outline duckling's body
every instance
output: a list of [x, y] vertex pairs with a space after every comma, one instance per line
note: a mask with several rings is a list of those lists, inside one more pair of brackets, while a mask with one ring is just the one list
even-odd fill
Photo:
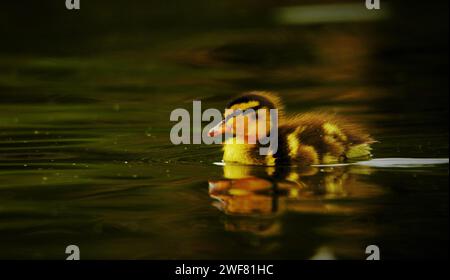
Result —
[[[260, 144], [236, 144], [233, 137], [223, 143], [223, 161], [249, 165], [264, 165], [268, 166], [281, 165], [306, 165], [325, 164], [343, 162], [349, 160], [370, 157], [370, 144], [374, 142], [372, 138], [359, 127], [333, 115], [322, 113], [308, 113], [284, 117], [283, 111], [280, 111], [278, 121], [278, 149], [274, 154], [260, 155]], [[258, 109], [262, 108], [283, 110], [282, 104], [276, 95], [266, 92], [251, 92], [242, 96], [231, 102], [227, 107], [244, 110], [254, 107]]]

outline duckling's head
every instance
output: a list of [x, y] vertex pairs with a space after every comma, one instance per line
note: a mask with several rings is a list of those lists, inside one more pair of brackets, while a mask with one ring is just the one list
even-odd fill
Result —
[[[241, 139], [245, 141], [244, 144], [255, 143], [260, 133], [266, 133], [263, 135], [268, 135], [272, 126], [272, 119], [269, 112], [274, 109], [277, 110], [278, 117], [282, 116], [283, 106], [279, 97], [275, 94], [270, 92], [254, 91], [252, 92], [245, 93], [232, 100], [227, 104], [224, 115], [224, 120], [209, 131], [209, 136], [212, 137], [220, 136], [224, 134], [228, 136]], [[265, 122], [265, 127], [260, 123], [261, 121]], [[263, 132], [260, 128], [264, 128]]]

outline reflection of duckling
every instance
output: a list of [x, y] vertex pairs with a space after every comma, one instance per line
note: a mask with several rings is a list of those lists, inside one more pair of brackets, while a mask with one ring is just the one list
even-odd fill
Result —
[[[215, 136], [226, 134], [232, 135], [231, 139], [226, 139], [223, 146], [224, 154], [222, 159], [226, 162], [232, 162], [249, 165], [305, 165], [341, 162], [347, 160], [369, 157], [371, 149], [370, 144], [375, 141], [358, 126], [345, 121], [332, 115], [321, 113], [309, 113], [286, 117], [282, 114], [283, 107], [278, 96], [268, 92], [249, 92], [229, 102], [225, 115], [225, 120], [209, 131], [209, 136]], [[255, 143], [248, 139], [258, 139], [258, 131], [253, 128], [258, 127], [258, 110], [265, 109], [267, 115], [266, 136], [271, 131], [272, 123], [269, 114], [270, 109], [278, 109], [278, 148], [275, 153], [267, 155], [259, 155], [260, 144], [250, 144]], [[243, 137], [244, 143], [240, 145], [236, 138], [239, 131], [245, 131]], [[245, 122], [236, 121], [237, 116], [243, 115], [245, 111]]]
[[267, 216], [275, 216], [287, 210], [297, 212], [325, 212], [344, 213], [363, 210], [338, 203], [343, 199], [363, 199], [380, 195], [384, 191], [356, 178], [360, 177], [358, 167], [350, 166], [320, 169], [316, 167], [298, 168], [299, 167], [282, 166], [272, 167], [277, 169], [273, 174], [269, 174], [271, 170], [257, 166], [230, 165], [224, 165], [224, 179], [209, 181], [209, 195], [217, 201], [216, 206], [228, 215]]

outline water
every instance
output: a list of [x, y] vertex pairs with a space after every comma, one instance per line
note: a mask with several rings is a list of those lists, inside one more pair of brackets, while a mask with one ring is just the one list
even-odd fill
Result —
[[[235, 10], [237, 4], [218, 1], [213, 5], [178, 6], [174, 14], [170, 5], [159, 4], [142, 12], [138, 5], [123, 6], [111, 4], [106, 11], [96, 4], [77, 17], [62, 10], [45, 19], [36, 12], [40, 25], [17, 24], [1, 35], [9, 44], [0, 46], [0, 258], [29, 259], [64, 259], [66, 245], [79, 245], [82, 259], [248, 259], [306, 259], [313, 258], [364, 259], [367, 245], [378, 244], [383, 258], [448, 258], [448, 164], [431, 164], [422, 159], [448, 159], [448, 65], [447, 20], [418, 16], [393, 5], [391, 19], [373, 22], [291, 26], [270, 20], [280, 7], [272, 3], [248, 3]], [[171, 145], [169, 113], [176, 108], [192, 108], [192, 100], [202, 100], [202, 108], [222, 108], [233, 94], [254, 89], [279, 91], [285, 101], [288, 113], [311, 111], [335, 112], [367, 126], [378, 143], [374, 145], [374, 162], [343, 166], [320, 166], [303, 169], [289, 168], [283, 171], [291, 180], [274, 177], [265, 167], [217, 166], [221, 159], [220, 147], [204, 145]], [[7, 3], [5, 10], [16, 9], [5, 22], [18, 23], [21, 7]], [[426, 28], [407, 33], [402, 28], [424, 22]], [[70, 36], [54, 24], [62, 19], [72, 32]], [[113, 13], [88, 13], [94, 10]], [[57, 7], [43, 6], [40, 11]], [[18, 35], [25, 30], [29, 36]], [[135, 20], [122, 22], [129, 17]]]

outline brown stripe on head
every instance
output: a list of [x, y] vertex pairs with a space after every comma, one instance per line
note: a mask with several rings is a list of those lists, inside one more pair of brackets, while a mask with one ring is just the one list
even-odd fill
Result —
[[278, 116], [282, 116], [281, 115], [284, 109], [284, 107], [280, 99], [277, 94], [271, 92], [259, 91], [251, 91], [253, 92], [248, 92], [241, 95], [229, 102], [226, 107], [228, 109], [239, 109], [243, 110], [248, 109], [253, 109], [256, 111], [259, 109], [278, 109]]

